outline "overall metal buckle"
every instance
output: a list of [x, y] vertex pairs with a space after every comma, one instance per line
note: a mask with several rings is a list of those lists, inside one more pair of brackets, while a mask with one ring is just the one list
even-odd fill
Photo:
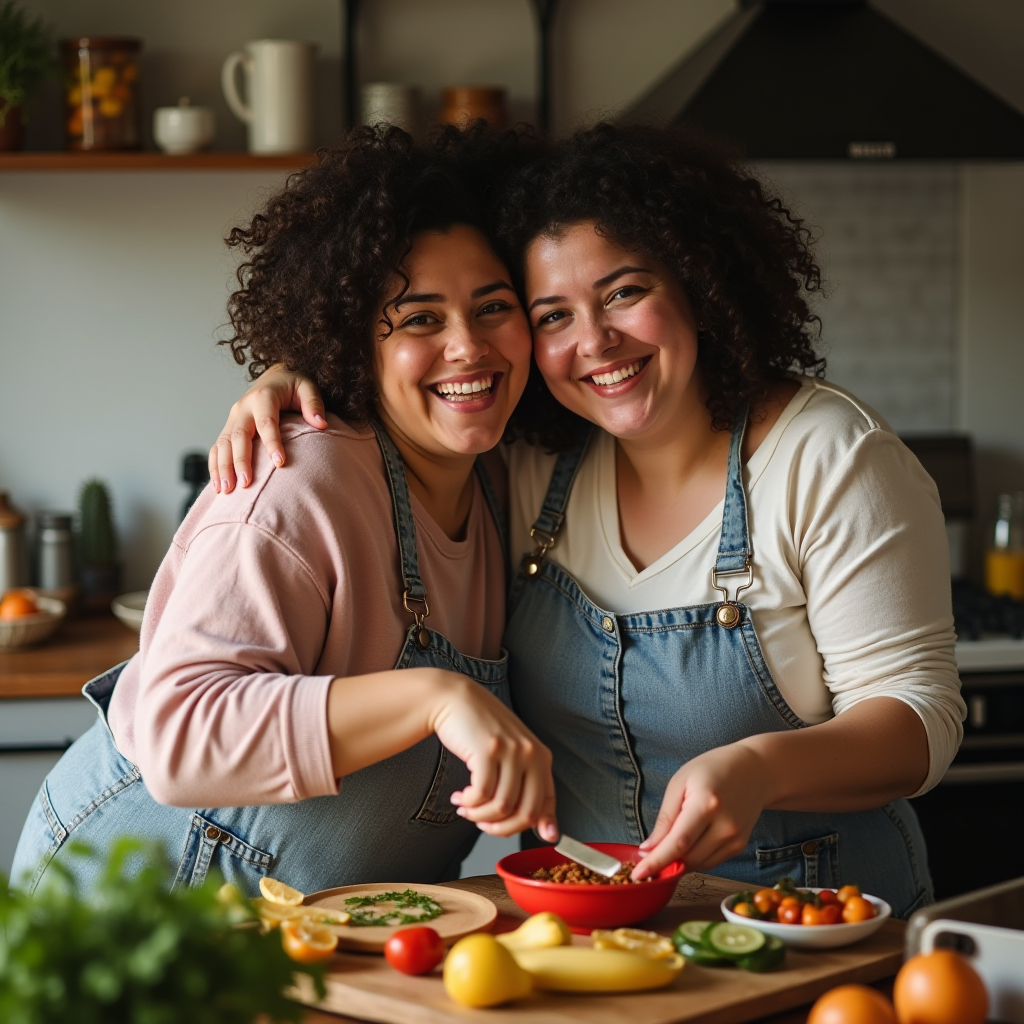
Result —
[[[417, 629], [415, 640], [418, 647], [422, 650], [428, 649], [430, 645], [430, 634], [423, 624], [425, 619], [430, 613], [429, 606], [425, 597], [419, 598], [411, 597], [408, 586], [403, 593], [403, 604], [406, 610], [413, 615], [415, 625]], [[422, 604], [423, 608], [422, 612], [417, 611], [409, 606], [409, 600]]]
[[555, 544], [555, 537], [534, 527], [530, 531], [530, 537], [537, 545], [533, 553], [527, 557], [523, 564], [523, 569], [527, 577], [534, 578], [540, 571], [544, 557]]
[[[723, 595], [724, 600], [716, 610], [715, 615], [716, 621], [722, 626], [729, 629], [734, 628], [740, 621], [741, 615], [736, 603], [741, 593], [752, 585], [753, 579], [753, 572], [749, 558], [745, 558], [745, 563], [743, 569], [718, 571], [714, 566], [710, 573], [712, 587]], [[730, 599], [728, 591], [728, 579], [745, 575], [746, 581], [736, 589], [734, 598]], [[719, 584], [720, 579], [727, 581], [725, 587]]]

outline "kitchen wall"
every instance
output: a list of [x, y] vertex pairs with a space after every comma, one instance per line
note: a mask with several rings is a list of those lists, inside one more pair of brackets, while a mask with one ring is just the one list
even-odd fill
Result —
[[[282, 176], [254, 174], [1, 174], [0, 179], [0, 483], [23, 508], [70, 507], [81, 479], [98, 472], [112, 483], [125, 544], [127, 587], [145, 587], [166, 547], [186, 488], [177, 480], [183, 451], [208, 447], [245, 377], [214, 343], [234, 265], [219, 240]], [[995, 488], [1024, 485], [1024, 404], [1016, 393], [1024, 379], [1018, 324], [1024, 320], [1024, 168], [865, 167], [787, 164], [763, 168], [822, 231], [821, 249], [833, 293], [822, 309], [831, 376], [875, 405], [901, 429], [971, 429], [982, 443], [982, 486], [987, 511]], [[146, 38], [145, 99], [150, 109], [184, 94], [218, 109], [220, 149], [241, 148], [244, 135], [219, 98], [219, 63], [246, 39], [276, 35], [313, 39], [320, 45], [318, 139], [334, 139], [339, 125], [339, 6], [326, 0], [181, 0], [173, 6], [117, 0], [27, 0], [27, 7], [56, 21], [61, 33], [136, 33]], [[533, 93], [533, 29], [528, 0], [367, 0], [361, 35], [362, 76], [418, 82], [429, 102], [444, 84], [501, 82], [509, 88], [514, 113], [527, 114]], [[733, 8], [729, 0], [561, 0], [555, 49], [554, 107], [560, 131], [626, 103], [647, 87]], [[1007, 58], [1020, 4], [977, 0], [967, 24], [955, 0], [883, 0], [878, 5], [923, 35], [1010, 100], [1024, 107], [1024, 74]], [[57, 147], [55, 86], [35, 103], [30, 145]], [[984, 54], [990, 43], [994, 53], [989, 82]]]

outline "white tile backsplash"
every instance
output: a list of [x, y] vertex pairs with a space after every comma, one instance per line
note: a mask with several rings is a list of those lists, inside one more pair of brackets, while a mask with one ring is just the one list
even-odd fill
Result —
[[817, 304], [823, 323], [823, 349], [828, 361], [827, 376], [877, 409], [898, 431], [949, 431], [955, 424], [956, 325], [960, 211], [958, 169], [948, 165], [761, 164], [758, 169], [777, 188], [787, 203], [813, 227], [819, 239], [817, 250], [828, 283], [827, 296]]

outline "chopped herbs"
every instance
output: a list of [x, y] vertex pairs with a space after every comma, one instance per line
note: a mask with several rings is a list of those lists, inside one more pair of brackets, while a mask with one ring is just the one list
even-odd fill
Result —
[[[440, 903], [430, 897], [411, 889], [407, 889], [401, 892], [393, 891], [379, 893], [372, 896], [356, 896], [345, 899], [346, 908], [351, 915], [350, 926], [391, 926], [420, 923], [434, 919], [441, 915], [444, 911]], [[385, 903], [394, 903], [393, 909], [383, 910], [364, 909], [378, 906]]]

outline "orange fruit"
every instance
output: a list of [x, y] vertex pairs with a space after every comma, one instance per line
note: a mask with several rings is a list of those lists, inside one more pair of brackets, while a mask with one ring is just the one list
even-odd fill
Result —
[[988, 997], [982, 980], [967, 960], [952, 950], [940, 949], [915, 956], [905, 963], [897, 975], [893, 993], [899, 1024], [985, 1024], [988, 1007]]
[[283, 947], [288, 955], [294, 960], [301, 963], [314, 963], [330, 958], [338, 944], [338, 936], [328, 928], [305, 919], [283, 921], [280, 926]]
[[860, 984], [850, 984], [840, 986], [826, 993], [815, 1002], [807, 1019], [807, 1024], [897, 1024], [897, 1018], [892, 1003], [879, 991]]
[[9, 621], [37, 614], [39, 610], [34, 597], [30, 591], [11, 590], [6, 593], [0, 603], [0, 620]]

